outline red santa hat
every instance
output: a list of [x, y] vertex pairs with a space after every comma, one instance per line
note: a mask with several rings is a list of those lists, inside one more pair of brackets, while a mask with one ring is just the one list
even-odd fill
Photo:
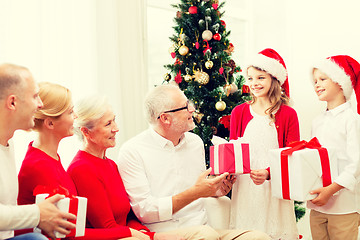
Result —
[[355, 91], [357, 103], [357, 112], [360, 114], [360, 64], [356, 60], [349, 56], [345, 55], [338, 55], [329, 57], [321, 62], [320, 62], [313, 68], [316, 68], [327, 75], [332, 81], [338, 83], [341, 87], [347, 102], [349, 100], [352, 94], [353, 90]]
[[259, 68], [268, 73], [277, 79], [280, 83], [285, 93], [288, 97], [290, 96], [289, 91], [288, 76], [286, 66], [284, 61], [280, 55], [274, 50], [270, 48], [266, 48], [268, 49], [265, 49], [260, 52], [249, 61], [246, 69], [253, 66]]

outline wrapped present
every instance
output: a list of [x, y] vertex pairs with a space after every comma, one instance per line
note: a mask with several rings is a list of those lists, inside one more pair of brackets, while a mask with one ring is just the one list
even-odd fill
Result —
[[[36, 203], [39, 203], [43, 201], [47, 198], [56, 194], [65, 195], [65, 198], [60, 200], [55, 204], [58, 209], [64, 212], [72, 213], [72, 214], [76, 215], [76, 220], [68, 220], [75, 224], [76, 228], [71, 230], [70, 234], [66, 235], [56, 232], [55, 233], [56, 238], [75, 237], [79, 237], [84, 236], [85, 232], [87, 202], [87, 198], [75, 196], [69, 194], [68, 190], [60, 186], [57, 188], [52, 188], [41, 186], [37, 186], [34, 191], [34, 195], [36, 196]], [[35, 227], [34, 231], [38, 232], [42, 230]]]
[[250, 157], [249, 144], [236, 140], [226, 143], [224, 143], [213, 146], [210, 147], [210, 167], [212, 167], [212, 170], [210, 174], [214, 175], [221, 174], [227, 172], [231, 174], [241, 174], [250, 173]]
[[311, 195], [309, 192], [316, 189], [330, 185], [333, 179], [337, 177], [338, 173], [336, 152], [332, 149], [327, 149], [322, 147], [315, 137], [308, 142], [304, 141], [296, 142], [290, 145], [290, 148], [285, 148], [270, 150], [269, 155], [271, 174], [271, 182], [272, 196], [283, 199], [290, 199], [300, 201], [310, 200], [316, 197], [316, 195]]

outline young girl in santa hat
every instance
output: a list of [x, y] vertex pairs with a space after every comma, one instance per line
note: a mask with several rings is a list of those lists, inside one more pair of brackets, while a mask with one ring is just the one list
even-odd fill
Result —
[[315, 199], [308, 201], [307, 206], [311, 209], [310, 218], [310, 224], [313, 239], [341, 239], [354, 240], [358, 239], [358, 227], [360, 220], [360, 116], [352, 111], [349, 100], [354, 88], [358, 104], [357, 110], [360, 114], [360, 65], [357, 61], [350, 57], [345, 55], [340, 55], [327, 58], [315, 66], [312, 70], [315, 91], [320, 101], [326, 101], [327, 105], [327, 110], [315, 119], [312, 126], [312, 135], [318, 138], [319, 142], [325, 147], [336, 149], [338, 160], [339, 176], [333, 179], [333, 183], [328, 186], [313, 190], [312, 193], [318, 195]]
[[232, 228], [252, 229], [262, 231], [268, 234], [274, 239], [280, 239], [293, 240], [298, 238], [293, 201], [280, 199], [272, 197], [269, 164], [267, 153], [270, 149], [286, 147], [291, 142], [299, 140], [299, 125], [297, 115], [294, 109], [288, 106], [289, 100], [289, 90], [286, 66], [280, 55], [272, 49], [266, 49], [258, 53], [249, 64], [246, 70], [247, 74], [247, 81], [251, 93], [252, 101], [236, 106], [231, 114], [230, 131], [230, 139], [235, 139], [242, 137], [246, 142], [250, 143], [251, 169], [250, 175], [245, 174], [238, 176], [237, 180], [233, 187], [232, 193], [231, 210], [231, 217], [230, 224]]

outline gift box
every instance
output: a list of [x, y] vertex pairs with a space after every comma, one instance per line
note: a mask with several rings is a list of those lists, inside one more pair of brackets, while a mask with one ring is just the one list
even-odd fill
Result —
[[[68, 194], [64, 193], [64, 191], [57, 191], [55, 190], [50, 193], [46, 193], [34, 194], [36, 196], [35, 200], [37, 204], [43, 201], [47, 198], [57, 193], [65, 195], [65, 198], [58, 201], [55, 205], [59, 210], [76, 215], [76, 220], [68, 220], [75, 224], [76, 228], [71, 230], [70, 234], [66, 235], [56, 232], [55, 233], [56, 238], [75, 237], [79, 237], [84, 236], [85, 232], [86, 218], [87, 202], [87, 198], [75, 196]], [[33, 231], [40, 232], [41, 230], [36, 227]], [[34, 192], [40, 192], [37, 188]]]
[[290, 199], [300, 201], [304, 201], [313, 199], [318, 195], [311, 195], [309, 192], [316, 189], [330, 185], [334, 179], [338, 176], [337, 159], [335, 150], [322, 147], [316, 138], [314, 138], [308, 142], [304, 141], [294, 143], [290, 145], [290, 148], [283, 148], [271, 150], [269, 152], [269, 156], [271, 175], [271, 186], [272, 196], [283, 199]]
[[212, 170], [210, 174], [215, 175], [221, 174], [227, 172], [231, 174], [241, 174], [250, 173], [250, 155], [249, 144], [236, 140], [226, 143], [224, 143], [213, 146], [210, 147], [210, 166]]

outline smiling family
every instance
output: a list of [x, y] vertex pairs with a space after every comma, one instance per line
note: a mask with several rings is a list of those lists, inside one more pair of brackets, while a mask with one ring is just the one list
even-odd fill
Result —
[[[251, 101], [235, 107], [231, 115], [230, 139], [245, 138], [251, 144], [251, 173], [235, 177], [225, 173], [209, 179], [210, 168], [206, 170], [203, 142], [196, 134], [189, 132], [195, 127], [192, 116], [195, 109], [178, 86], [170, 84], [158, 86], [150, 90], [145, 100], [145, 111], [150, 128], [129, 140], [121, 148], [116, 162], [106, 157], [106, 150], [115, 146], [115, 137], [118, 131], [113, 110], [105, 97], [93, 96], [80, 100], [74, 108], [70, 90], [57, 84], [44, 82], [37, 85], [28, 69], [17, 65], [5, 64], [0, 65], [0, 165], [0, 239], [47, 239], [43, 234], [32, 232], [31, 228], [38, 227], [50, 238], [55, 238], [54, 231], [67, 234], [76, 226], [67, 220], [73, 220], [75, 216], [58, 210], [54, 204], [65, 196], [55, 195], [36, 205], [33, 191], [36, 186], [65, 187], [73, 195], [88, 198], [85, 235], [76, 239], [250, 239], [298, 239], [293, 201], [271, 197], [271, 173], [267, 154], [268, 150], [288, 146], [291, 142], [300, 140], [298, 117], [295, 110], [289, 106], [289, 84], [285, 62], [274, 49], [265, 49], [251, 59], [246, 69], [247, 81], [252, 96]], [[313, 121], [312, 135], [317, 137], [322, 146], [336, 148], [339, 162], [339, 175], [330, 186], [312, 190], [318, 196], [307, 203], [311, 210], [310, 221], [313, 239], [357, 239], [360, 207], [360, 116], [352, 111], [348, 101], [354, 89], [359, 104], [360, 99], [360, 64], [350, 57], [343, 55], [329, 57], [312, 68], [314, 88], [319, 100], [327, 102], [327, 110]], [[232, 190], [230, 229], [214, 229], [207, 225], [207, 211], [204, 206], [205, 197], [222, 197]], [[38, 136], [30, 145], [17, 177], [11, 138], [17, 129], [38, 131]], [[65, 172], [57, 152], [60, 141], [76, 132], [84, 143]]]

